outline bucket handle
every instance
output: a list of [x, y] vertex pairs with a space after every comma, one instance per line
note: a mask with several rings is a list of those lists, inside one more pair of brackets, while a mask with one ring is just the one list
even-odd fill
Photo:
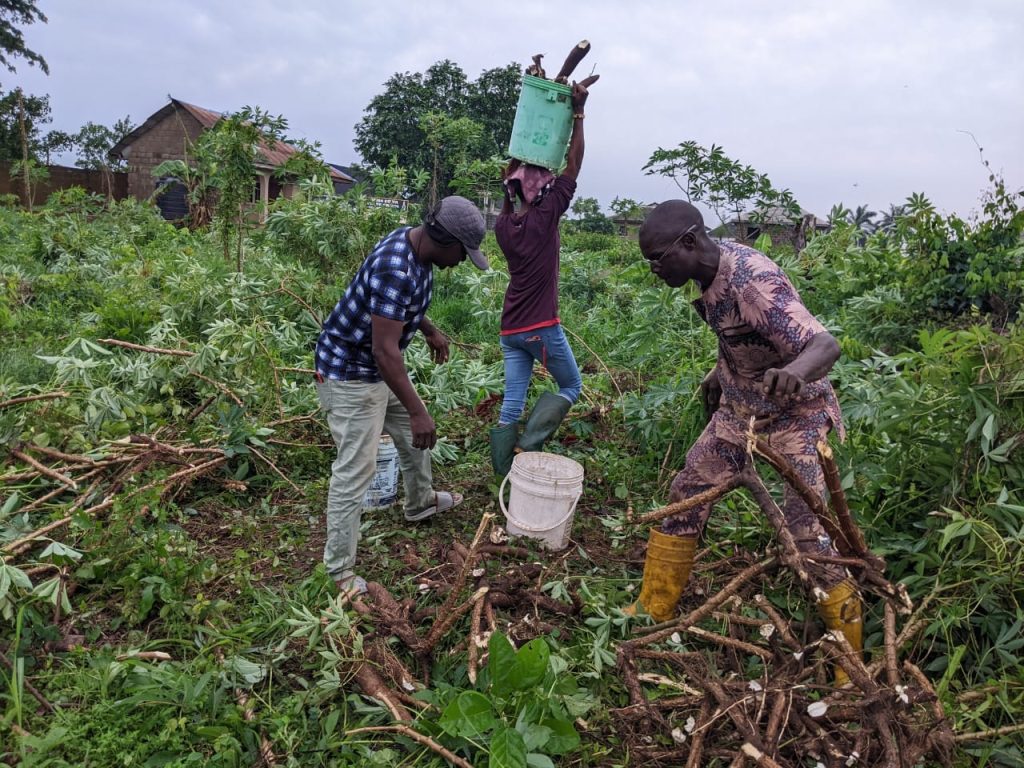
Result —
[[[579, 500], [582, 496], [582, 489], [581, 492], [574, 501], [568, 513], [561, 519], [549, 526], [541, 528], [531, 527], [522, 523], [521, 521], [516, 520], [515, 525], [522, 530], [533, 532], [541, 532], [551, 530], [560, 526], [570, 519], [574, 513]], [[509, 520], [509, 514], [504, 501], [504, 489], [510, 478], [510, 473], [505, 476], [502, 482], [499, 489], [498, 499], [499, 505], [505, 518]]]
[[507, 472], [499, 488], [498, 501], [503, 514], [508, 519], [508, 511], [504, 502], [504, 491], [509, 479], [510, 473]]

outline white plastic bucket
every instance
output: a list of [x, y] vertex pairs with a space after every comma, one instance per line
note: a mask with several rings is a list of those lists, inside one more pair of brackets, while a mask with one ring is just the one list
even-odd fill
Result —
[[376, 469], [370, 485], [364, 497], [364, 508], [370, 509], [387, 508], [396, 502], [398, 493], [399, 463], [398, 453], [390, 436], [382, 435], [379, 440], [376, 462]]
[[[582, 493], [584, 470], [578, 462], [563, 456], [541, 452], [524, 452], [516, 455], [499, 491], [499, 504], [507, 520], [506, 529], [510, 536], [524, 536], [540, 540], [543, 546], [552, 550], [563, 550], [568, 544], [574, 510]], [[511, 484], [508, 507], [504, 500], [505, 484]]]

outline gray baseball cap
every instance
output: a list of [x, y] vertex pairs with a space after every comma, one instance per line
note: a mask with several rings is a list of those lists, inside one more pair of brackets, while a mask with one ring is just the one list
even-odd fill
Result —
[[443, 198], [433, 214], [433, 221], [461, 243], [473, 264], [481, 270], [489, 270], [489, 260], [480, 249], [485, 233], [485, 222], [481, 213], [474, 203], [462, 196], [453, 195]]

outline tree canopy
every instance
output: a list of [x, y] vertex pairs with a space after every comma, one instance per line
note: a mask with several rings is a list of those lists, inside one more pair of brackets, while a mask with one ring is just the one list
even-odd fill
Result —
[[724, 226], [728, 218], [737, 218], [752, 208], [755, 220], [770, 209], [783, 211], [795, 220], [799, 219], [800, 209], [789, 189], [776, 189], [766, 175], [725, 155], [722, 147], [713, 144], [707, 148], [691, 140], [682, 143], [672, 149], [659, 148], [653, 152], [644, 168], [646, 175], [661, 175], [671, 179], [679, 187], [689, 202], [709, 205]]
[[[374, 97], [364, 110], [364, 117], [355, 127], [355, 146], [367, 166], [387, 167], [393, 159], [399, 166], [416, 171], [427, 171], [434, 177], [432, 185], [441, 195], [447, 190], [460, 162], [466, 166], [504, 153], [512, 129], [522, 68], [516, 63], [483, 71], [475, 81], [470, 81], [460, 66], [449, 60], [441, 60], [421, 73], [395, 73], [385, 83], [384, 92]], [[470, 146], [453, 147], [448, 139], [470, 136]]]
[[39, 66], [45, 74], [49, 74], [48, 65], [41, 55], [26, 47], [23, 34], [17, 25], [22, 26], [30, 25], [38, 21], [46, 23], [48, 18], [36, 7], [34, 0], [0, 0], [0, 64], [12, 72], [17, 71], [12, 60], [16, 58], [23, 58], [33, 65]]
[[[19, 122], [19, 93], [17, 89], [0, 95], [0, 162], [14, 162], [22, 159], [22, 140]], [[52, 122], [51, 109], [48, 96], [38, 96], [22, 93], [21, 98], [24, 114], [26, 139], [30, 158], [38, 159], [46, 154], [46, 138], [42, 132], [42, 127]]]

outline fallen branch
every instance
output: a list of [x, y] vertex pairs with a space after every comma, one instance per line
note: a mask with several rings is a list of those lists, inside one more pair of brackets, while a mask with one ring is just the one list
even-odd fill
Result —
[[2, 409], [16, 405], [31, 402], [69, 397], [70, 393], [63, 391], [57, 391], [55, 392], [29, 396], [19, 397], [0, 402], [0, 409]]
[[289, 478], [267, 457], [255, 447], [250, 445], [249, 450], [256, 456], [269, 466], [272, 470], [288, 483], [297, 494], [304, 497], [307, 494], [300, 488]]
[[818, 597], [817, 591], [823, 591], [805, 567], [805, 559], [786, 523], [785, 515], [772, 498], [763, 482], [754, 470], [749, 463], [738, 476], [740, 483], [750, 491], [759, 507], [768, 516], [774, 527], [782, 550], [781, 561], [794, 572], [810, 593]]
[[37, 445], [33, 443], [26, 443], [25, 448], [48, 456], [63, 461], [74, 464], [84, 464], [94, 466], [97, 464], [97, 460], [85, 455], [77, 454], [68, 454], [53, 448]]
[[29, 465], [35, 469], [41, 474], [64, 485], [73, 490], [78, 490], [78, 485], [74, 480], [55, 470], [43, 464], [31, 456], [16, 448], [10, 450], [11, 455]]
[[98, 343], [121, 347], [136, 351], [182, 357], [192, 357], [196, 353], [185, 350], [175, 350], [141, 345], [114, 339], [98, 339]]
[[417, 742], [430, 749], [458, 768], [474, 768], [471, 764], [453, 753], [427, 736], [420, 733], [407, 726], [401, 725], [391, 725], [387, 726], [371, 726], [352, 729], [345, 732], [349, 736], [364, 733], [385, 732], [398, 733]]
[[1016, 733], [1024, 732], [1024, 724], [1016, 724], [1008, 726], [983, 731], [955, 734], [953, 738], [956, 742], [989, 740]]
[[602, 366], [616, 390], [621, 401], [623, 394], [620, 388], [610, 370], [601, 357], [596, 354], [582, 338], [563, 324], [562, 328], [581, 344]]
[[477, 675], [478, 657], [482, 638], [479, 632], [480, 625], [487, 592], [481, 589], [473, 595], [475, 599], [471, 617], [468, 639], [468, 660], [467, 675], [471, 684], [476, 685]]
[[[21, 683], [25, 688], [35, 698], [47, 712], [53, 714], [57, 710], [29, 680], [22, 676]], [[14, 666], [10, 659], [0, 650], [0, 661], [9, 669], [13, 672]]]
[[[661, 641], [671, 636], [674, 632], [682, 630], [699, 622], [715, 611], [720, 606], [735, 595], [743, 585], [778, 565], [780, 558], [773, 556], [743, 570], [716, 594], [699, 607], [686, 616], [663, 624], [668, 624], [636, 640], [629, 641], [622, 645], [650, 645]], [[633, 631], [638, 633], [655, 628], [639, 628]]]
[[773, 657], [770, 651], [736, 639], [716, 634], [695, 626], [690, 626], [684, 631], [711, 642], [727, 647], [742, 651], [751, 655], [755, 655], [766, 661]]
[[232, 390], [226, 385], [202, 374], [195, 371], [189, 371], [189, 375], [199, 379], [213, 386], [226, 395], [238, 406], [241, 408], [245, 407], [241, 398]]
[[50, 523], [19, 539], [4, 546], [3, 551], [16, 555], [28, 548], [33, 542], [49, 533], [62, 527], [71, 522], [73, 516], [66, 516], [66, 517]]

